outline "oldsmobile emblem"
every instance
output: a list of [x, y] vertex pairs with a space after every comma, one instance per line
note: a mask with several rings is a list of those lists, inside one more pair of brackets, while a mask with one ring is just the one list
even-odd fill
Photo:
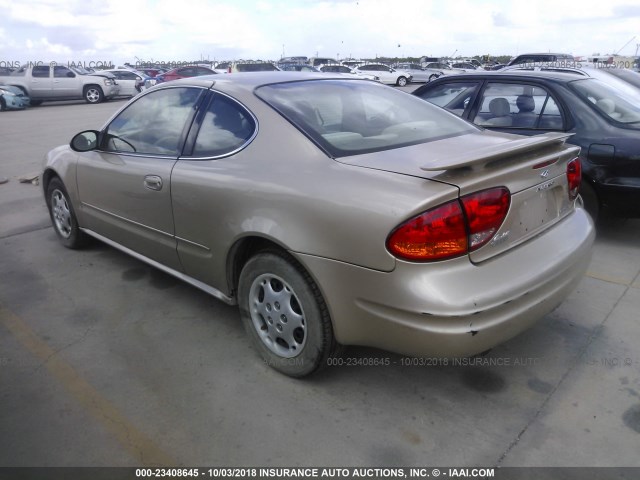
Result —
[[549, 175], [549, 171], [550, 170], [546, 169], [540, 173], [540, 176], [543, 178], [547, 178]]

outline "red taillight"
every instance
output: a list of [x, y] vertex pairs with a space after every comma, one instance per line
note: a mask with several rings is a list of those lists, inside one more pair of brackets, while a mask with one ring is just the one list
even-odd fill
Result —
[[508, 211], [510, 203], [510, 193], [505, 187], [482, 191], [462, 197], [461, 198], [469, 226], [469, 251], [477, 250], [491, 240], [500, 227]]
[[569, 200], [572, 201], [576, 199], [578, 195], [581, 182], [581, 163], [579, 158], [575, 158], [568, 163], [566, 173], [568, 182]]
[[408, 220], [395, 229], [387, 239], [387, 248], [395, 257], [416, 261], [429, 261], [442, 260], [457, 257], [479, 248], [490, 240], [495, 235], [506, 216], [510, 203], [510, 193], [506, 188], [502, 187], [470, 194], [430, 210]]

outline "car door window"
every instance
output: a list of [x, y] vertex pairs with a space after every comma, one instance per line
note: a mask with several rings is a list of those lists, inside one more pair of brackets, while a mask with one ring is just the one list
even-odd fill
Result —
[[32, 70], [32, 77], [41, 78], [48, 78], [49, 76], [49, 66], [34, 66]]
[[143, 96], [131, 104], [114, 119], [108, 127], [103, 138], [103, 150], [112, 152], [177, 156], [181, 152], [183, 133], [195, 110], [195, 106], [203, 90], [198, 88], [168, 88], [156, 91]]
[[54, 77], [57, 78], [72, 78], [76, 76], [69, 68], [62, 66], [54, 66]]
[[218, 94], [214, 98], [207, 109], [200, 127], [193, 150], [193, 157], [212, 157], [225, 155], [236, 151], [252, 138], [256, 128], [256, 124], [252, 116], [234, 100]]
[[516, 83], [498, 83], [490, 82], [485, 89], [479, 102], [480, 107], [473, 121], [476, 125], [513, 128], [559, 130], [563, 129], [563, 121], [561, 112], [557, 104], [546, 89], [538, 86]]
[[479, 87], [480, 82], [475, 82], [469, 81], [467, 82], [451, 82], [439, 84], [433, 88], [428, 89], [417, 95], [425, 100], [445, 108], [458, 116], [462, 116], [469, 103], [473, 98]]

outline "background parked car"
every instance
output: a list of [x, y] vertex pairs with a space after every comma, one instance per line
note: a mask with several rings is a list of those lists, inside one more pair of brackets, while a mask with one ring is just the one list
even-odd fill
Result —
[[111, 69], [104, 72], [109, 72], [115, 76], [117, 82], [120, 86], [120, 96], [134, 96], [136, 95], [146, 88], [145, 83], [151, 78], [142, 73], [126, 69]]
[[422, 67], [418, 64], [408, 63], [401, 63], [395, 66], [398, 69], [409, 73], [412, 77], [411, 82], [422, 83], [428, 82], [437, 78], [444, 73], [440, 70]]
[[138, 69], [136, 70], [146, 75], [151, 78], [155, 78], [157, 75], [162, 74], [168, 71], [169, 70], [161, 68], [157, 67], [159, 68], [144, 68]]
[[1, 84], [0, 85], [0, 111], [19, 109], [24, 109], [30, 105], [30, 99], [23, 90], [17, 87]]
[[256, 61], [237, 61], [231, 63], [228, 69], [228, 73], [249, 72], [260, 72], [275, 71], [279, 71], [280, 69], [270, 62]]
[[443, 77], [416, 89], [415, 95], [447, 109], [461, 117], [490, 130], [527, 135], [534, 135], [546, 132], [564, 132], [574, 134], [568, 141], [581, 147], [583, 181], [581, 191], [586, 207], [595, 219], [603, 206], [613, 213], [629, 216], [640, 216], [640, 101], [621, 93], [619, 89], [598, 79], [574, 74], [545, 71], [512, 71], [507, 73], [491, 72], [458, 75], [454, 77]]
[[590, 77], [595, 78], [607, 83], [629, 96], [636, 97], [640, 104], [640, 91], [638, 87], [637, 77], [640, 77], [635, 72], [628, 70], [609, 68], [600, 68], [592, 66], [588, 64], [580, 67], [563, 66], [549, 63], [534, 66], [525, 64], [505, 67], [501, 72], [522, 71], [543, 71], [573, 74], [579, 76]]
[[319, 67], [319, 70], [326, 73], [343, 73], [357, 75], [362, 78], [374, 81], [379, 81], [380, 77], [374, 74], [367, 73], [363, 72], [359, 72], [352, 68], [346, 65], [333, 64], [331, 65], [323, 65]]
[[468, 62], [456, 62], [451, 64], [452, 69], [457, 69], [462, 70], [466, 72], [472, 72], [478, 69], [478, 68], [479, 67], [472, 63]]
[[391, 85], [404, 86], [411, 82], [412, 78], [411, 74], [403, 70], [397, 70], [387, 65], [381, 64], [364, 64], [353, 69], [357, 73], [366, 73], [378, 76], [380, 82]]
[[507, 66], [525, 64], [547, 63], [549, 62], [558, 63], [575, 64], [575, 59], [573, 55], [564, 53], [526, 53], [518, 55], [508, 62]]
[[284, 63], [284, 64], [281, 63], [277, 65], [279, 70], [286, 71], [311, 72], [321, 72], [318, 68], [311, 66], [307, 64], [293, 63], [288, 64]]
[[179, 67], [168, 71], [162, 74], [157, 75], [154, 80], [158, 83], [168, 82], [179, 79], [207, 75], [216, 74], [216, 72], [210, 68], [199, 66], [186, 66], [182, 67]]
[[441, 71], [444, 74], [449, 75], [463, 73], [466, 71], [463, 69], [453, 68], [450, 64], [443, 62], [429, 62], [424, 65], [424, 67], [429, 69]]

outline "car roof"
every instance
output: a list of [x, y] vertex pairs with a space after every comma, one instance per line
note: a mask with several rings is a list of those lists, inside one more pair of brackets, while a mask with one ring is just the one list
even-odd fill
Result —
[[531, 78], [538, 79], [553, 80], [564, 83], [571, 81], [588, 78], [584, 76], [579, 76], [573, 73], [558, 72], [552, 71], [511, 70], [507, 72], [497, 71], [481, 71], [460, 73], [454, 76], [443, 76], [433, 81], [440, 83], [446, 81], [468, 79], [489, 79], [493, 78], [500, 79], [514, 79]]
[[158, 85], [175, 86], [196, 86], [208, 88], [212, 86], [237, 85], [247, 89], [251, 89], [268, 84], [293, 82], [297, 81], [320, 80], [325, 80], [336, 79], [369, 82], [366, 80], [361, 80], [354, 76], [345, 74], [329, 74], [321, 72], [274, 71], [268, 71], [264, 72], [240, 72], [227, 75], [206, 75], [176, 80], [168, 83]]

